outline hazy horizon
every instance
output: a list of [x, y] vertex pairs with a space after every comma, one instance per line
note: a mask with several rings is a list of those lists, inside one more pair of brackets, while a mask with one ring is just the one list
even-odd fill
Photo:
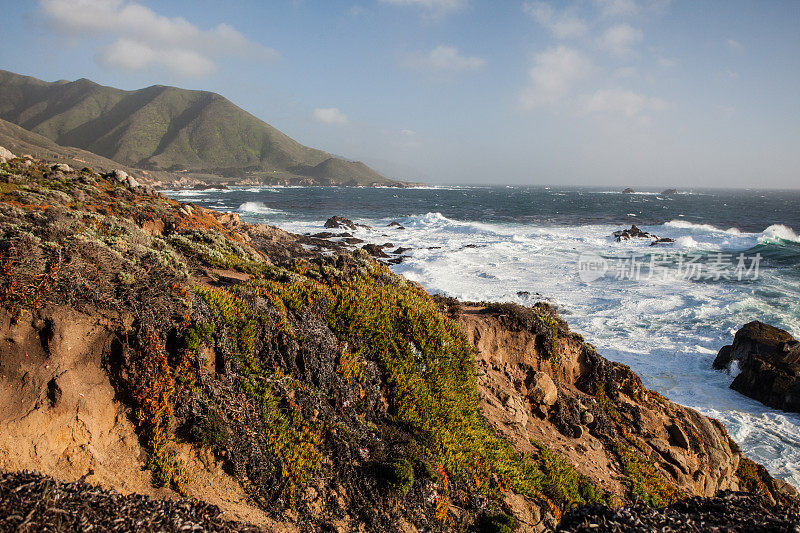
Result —
[[800, 1], [675, 3], [668, 0], [577, 0], [570, 2], [515, 1], [500, 4], [473, 0], [386, 0], [313, 2], [309, 0], [234, 3], [98, 0], [44, 0], [6, 5], [7, 18], [21, 23], [7, 26], [0, 68], [50, 81], [84, 78], [128, 90], [158, 84], [215, 91], [302, 143], [366, 163], [387, 175], [436, 184], [554, 185], [646, 189], [750, 188], [755, 190], [800, 188], [800, 31]]

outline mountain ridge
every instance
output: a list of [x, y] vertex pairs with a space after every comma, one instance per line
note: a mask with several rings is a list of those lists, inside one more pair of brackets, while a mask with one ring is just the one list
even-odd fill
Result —
[[[0, 118], [47, 138], [59, 145], [80, 148], [130, 167], [151, 171], [200, 173], [237, 180], [246, 179], [267, 183], [298, 182], [321, 185], [396, 185], [400, 183], [385, 177], [362, 163], [340, 159], [324, 151], [305, 146], [215, 92], [192, 90], [163, 85], [154, 85], [134, 91], [105, 86], [85, 78], [72, 81], [62, 80], [50, 82], [0, 69]], [[334, 161], [320, 167], [330, 158]]]

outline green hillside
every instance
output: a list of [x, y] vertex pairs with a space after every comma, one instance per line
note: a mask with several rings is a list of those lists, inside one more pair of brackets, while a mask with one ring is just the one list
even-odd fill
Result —
[[331, 184], [395, 184], [362, 163], [334, 158], [326, 152], [304, 146], [215, 93], [157, 85], [132, 92], [103, 86], [86, 79], [49, 82], [0, 70], [0, 118], [45, 137], [60, 145], [80, 148], [129, 166], [149, 170], [184, 170], [239, 178], [274, 171]]
[[18, 156], [30, 155], [36, 158], [54, 160], [66, 163], [76, 168], [90, 167], [95, 170], [108, 171], [116, 169], [123, 169], [140, 177], [141, 173], [136, 173], [131, 168], [109, 159], [78, 148], [61, 146], [46, 137], [30, 131], [7, 121], [0, 119], [0, 146], [5, 147]]

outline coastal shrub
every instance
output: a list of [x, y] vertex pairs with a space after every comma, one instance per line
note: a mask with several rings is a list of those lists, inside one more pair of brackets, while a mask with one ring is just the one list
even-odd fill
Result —
[[512, 533], [516, 525], [514, 517], [504, 513], [498, 513], [489, 515], [485, 514], [480, 517], [476, 525], [476, 528], [479, 533]]
[[509, 488], [533, 497], [541, 494], [542, 476], [537, 465], [514, 450], [508, 442], [497, 437], [484, 421], [478, 403], [475, 369], [472, 347], [456, 324], [444, 315], [430, 296], [421, 288], [391, 275], [386, 267], [369, 262], [368, 268], [350, 270], [354, 273], [325, 283], [298, 276], [287, 282], [261, 281], [251, 282], [248, 287], [261, 297], [270, 296], [275, 305], [295, 312], [325, 302], [327, 324], [338, 338], [362, 353], [376, 357], [392, 390], [392, 408], [400, 420], [426, 435], [435, 453], [441, 457], [447, 470], [492, 495]]
[[[237, 390], [253, 400], [259, 405], [263, 427], [269, 450], [280, 460], [282, 477], [287, 481], [292, 496], [297, 484], [305, 482], [318, 467], [321, 460], [320, 446], [322, 442], [319, 429], [305, 420], [294, 406], [282, 400], [281, 388], [288, 386], [294, 388], [302, 385], [279, 369], [267, 368], [255, 358], [256, 334], [261, 324], [273, 322], [266, 313], [257, 311], [248, 303], [230, 289], [199, 286], [194, 287], [195, 294], [209, 305], [217, 320], [225, 326], [229, 345], [240, 362], [241, 376], [236, 385]], [[281, 306], [281, 318], [275, 326], [278, 331], [289, 332], [289, 326], [285, 319], [285, 307]], [[199, 344], [199, 337], [205, 333], [195, 325], [196, 332], [190, 336], [187, 345]]]
[[337, 371], [348, 381], [355, 379], [360, 382], [365, 381], [365, 371], [357, 355], [346, 349], [340, 355]]
[[548, 497], [563, 506], [574, 504], [601, 503], [605, 500], [602, 491], [595, 486], [588, 477], [578, 473], [575, 468], [554, 452], [545, 447], [542, 443], [532, 440], [531, 443], [539, 450], [540, 462], [544, 476], [544, 485], [543, 490]]
[[[456, 324], [442, 313], [437, 304], [423, 289], [394, 276], [383, 266], [370, 262], [347, 266], [339, 277], [323, 277], [321, 281], [283, 269], [268, 267], [262, 276], [235, 287], [216, 288], [195, 285], [194, 292], [210, 306], [218, 320], [226, 325], [229, 346], [239, 359], [245, 378], [238, 383], [240, 390], [261, 403], [264, 424], [270, 435], [271, 449], [281, 460], [285, 474], [293, 483], [304, 481], [319, 460], [320, 433], [291, 407], [279, 408], [281, 395], [273, 387], [278, 369], [265, 368], [254, 356], [255, 334], [266, 323], [273, 333], [294, 336], [290, 315], [309, 309], [322, 309], [329, 328], [351, 350], [338, 365], [340, 371], [358, 377], [350, 355], [375, 358], [389, 387], [392, 413], [401, 421], [421, 434], [449, 472], [489, 495], [498, 495], [509, 488], [534, 498], [542, 494], [542, 472], [536, 463], [514, 450], [510, 443], [498, 437], [486, 424], [479, 406], [472, 347]], [[269, 303], [270, 311], [256, 311], [248, 298], [260, 298]]]
[[137, 405], [136, 416], [144, 432], [150, 455], [148, 466], [158, 484], [165, 487], [172, 487], [183, 495], [187, 479], [181, 462], [169, 447], [172, 437], [173, 420], [171, 398], [174, 393], [174, 384], [163, 343], [155, 331], [141, 333], [139, 344], [143, 354], [139, 364], [139, 374], [136, 381], [137, 385], [132, 392], [133, 398]]
[[229, 436], [229, 429], [222, 413], [218, 410], [211, 410], [203, 421], [192, 429], [192, 434], [196, 442], [206, 446], [215, 447], [220, 447], [227, 443]]
[[662, 507], [675, 502], [680, 496], [678, 489], [661, 475], [650, 461], [642, 457], [628, 445], [617, 441], [614, 446], [614, 450], [618, 457], [632, 494], [645, 504], [656, 507]]
[[757, 494], [769, 495], [770, 491], [762, 477], [766, 473], [765, 469], [753, 461], [745, 457], [742, 457], [736, 472], [736, 475], [739, 479], [740, 490], [743, 490]]
[[414, 476], [412, 464], [406, 458], [396, 458], [390, 463], [388, 468], [389, 478], [389, 484], [391, 488], [399, 493], [404, 495], [408, 493], [412, 487], [414, 482]]

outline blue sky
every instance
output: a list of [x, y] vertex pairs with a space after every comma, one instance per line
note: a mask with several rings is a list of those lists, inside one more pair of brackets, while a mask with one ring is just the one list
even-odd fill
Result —
[[216, 91], [299, 141], [349, 158], [361, 159], [390, 174], [442, 183], [474, 183], [675, 186], [800, 187], [800, 1], [574, 0], [570, 1], [388, 0], [339, 1], [283, 0], [253, 2], [86, 0], [44, 0], [27, 2], [2, 1], [5, 18], [18, 24], [5, 24], [0, 68], [49, 80], [86, 78], [130, 90], [158, 83]]

